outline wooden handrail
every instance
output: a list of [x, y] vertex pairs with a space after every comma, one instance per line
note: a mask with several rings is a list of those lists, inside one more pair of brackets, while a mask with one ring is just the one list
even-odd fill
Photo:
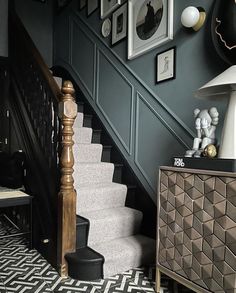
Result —
[[62, 151], [60, 159], [61, 175], [61, 183], [59, 195], [58, 214], [59, 214], [58, 237], [58, 255], [59, 271], [62, 277], [66, 277], [68, 274], [68, 267], [65, 258], [65, 254], [76, 250], [76, 193], [74, 189], [74, 180], [72, 175], [73, 173], [74, 159], [72, 149], [74, 143], [72, 138], [74, 133], [73, 130], [73, 126], [77, 113], [77, 105], [74, 100], [73, 96], [74, 90], [72, 83], [68, 81], [65, 81], [62, 88], [63, 96], [59, 106], [59, 115], [63, 129], [62, 130]]

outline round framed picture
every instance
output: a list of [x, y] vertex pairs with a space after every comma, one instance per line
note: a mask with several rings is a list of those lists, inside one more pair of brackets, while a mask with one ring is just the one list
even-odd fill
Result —
[[109, 18], [105, 19], [102, 25], [102, 33], [103, 37], [108, 37], [110, 35], [111, 31], [111, 22]]

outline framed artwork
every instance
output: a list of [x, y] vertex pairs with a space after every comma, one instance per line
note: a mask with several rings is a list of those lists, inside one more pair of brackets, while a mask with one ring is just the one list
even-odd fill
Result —
[[82, 10], [86, 5], [87, 0], [79, 0], [79, 10]]
[[127, 36], [127, 3], [126, 3], [123, 5], [114, 12], [112, 16], [112, 45], [116, 43], [121, 40]]
[[100, 14], [102, 19], [109, 15], [112, 11], [113, 11], [121, 4], [121, 0], [100, 0], [101, 2], [100, 10]]
[[87, 0], [87, 14], [88, 16], [94, 12], [98, 7], [98, 0]]
[[172, 39], [173, 39], [173, 0], [147, 0], [143, 1], [137, 0], [128, 0], [128, 59], [132, 59], [139, 56], [164, 43]]
[[175, 78], [176, 65], [176, 47], [174, 47], [162, 52], [157, 54], [156, 59], [156, 82], [158, 83]]

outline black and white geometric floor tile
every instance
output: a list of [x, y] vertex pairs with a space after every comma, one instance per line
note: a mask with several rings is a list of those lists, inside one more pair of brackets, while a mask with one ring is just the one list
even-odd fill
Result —
[[[81, 292], [92, 293], [155, 293], [154, 286], [155, 270], [152, 268], [147, 269], [143, 268], [136, 268], [106, 279], [89, 282], [75, 280], [70, 278], [62, 279], [51, 265], [35, 250], [29, 250], [23, 238], [17, 237], [12, 238], [4, 238], [0, 240], [0, 293], [45, 293], [49, 292], [60, 293], [77, 293]], [[167, 290], [163, 290], [164, 293], [171, 292]]]

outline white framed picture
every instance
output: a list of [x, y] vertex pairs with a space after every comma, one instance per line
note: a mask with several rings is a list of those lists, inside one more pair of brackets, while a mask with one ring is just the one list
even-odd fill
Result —
[[114, 12], [112, 16], [112, 45], [116, 43], [121, 40], [127, 36], [127, 3], [126, 3], [123, 5]]
[[94, 12], [98, 7], [98, 0], [87, 0], [87, 16], [88, 16]]
[[142, 1], [138, 0], [128, 0], [128, 59], [132, 59], [139, 56], [164, 43], [172, 39], [173, 39], [173, 0], [146, 0]]
[[100, 14], [102, 19], [106, 17], [113, 11], [121, 4], [121, 0], [100, 0], [101, 2], [100, 10]]
[[175, 67], [176, 59], [176, 47], [174, 47], [157, 54], [156, 59], [156, 73], [157, 71], [156, 78], [156, 83], [159, 83], [167, 80], [174, 79], [175, 77], [176, 65]]

